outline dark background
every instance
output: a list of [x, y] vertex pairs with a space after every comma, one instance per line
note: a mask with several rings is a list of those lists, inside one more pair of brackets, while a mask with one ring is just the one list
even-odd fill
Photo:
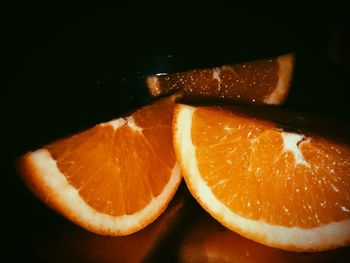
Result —
[[3, 70], [0, 94], [1, 144], [2, 215], [5, 240], [7, 244], [5, 257], [37, 259], [31, 252], [31, 242], [42, 233], [64, 220], [45, 207], [32, 196], [17, 177], [12, 164], [13, 159], [28, 151], [53, 140], [92, 126], [100, 122], [109, 120], [149, 101], [143, 81], [144, 76], [153, 73], [185, 70], [195, 68], [216, 66], [278, 55], [288, 52], [295, 52], [297, 59], [292, 90], [285, 107], [326, 115], [349, 122], [350, 108], [348, 100], [350, 93], [350, 52], [349, 17], [345, 6], [335, 1], [309, 6], [289, 2], [276, 4], [262, 3], [258, 5], [251, 3], [245, 5], [234, 1], [214, 1], [188, 2], [182, 1], [117, 4], [108, 6], [87, 4], [37, 4], [29, 1], [25, 3], [16, 2], [3, 8], [2, 13]]

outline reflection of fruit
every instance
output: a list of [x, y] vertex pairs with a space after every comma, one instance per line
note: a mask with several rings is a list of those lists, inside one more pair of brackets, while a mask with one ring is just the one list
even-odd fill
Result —
[[[350, 244], [350, 145], [347, 141], [350, 129], [344, 126], [345, 140], [337, 140], [333, 137], [326, 135], [326, 129], [334, 131], [335, 127], [326, 119], [314, 123], [307, 118], [271, 108], [251, 107], [246, 112], [244, 107], [195, 107], [178, 104], [174, 108], [174, 144], [177, 158], [188, 188], [201, 205], [215, 218], [225, 226], [248, 238], [270, 246], [295, 251], [320, 251]], [[280, 119], [285, 123], [283, 127], [268, 119], [268, 114], [275, 120]], [[313, 129], [322, 132], [323, 136], [315, 134]], [[293, 131], [293, 124], [300, 128]], [[337, 130], [342, 129], [338, 125]]]
[[152, 222], [163, 212], [176, 191], [182, 177], [177, 166], [172, 144], [172, 132], [171, 128], [174, 97], [170, 97], [144, 107], [127, 117], [100, 124], [88, 130], [50, 144], [41, 149], [27, 154], [20, 158], [18, 163], [20, 172], [29, 187], [44, 202], [74, 222], [95, 233], [111, 235], [125, 235], [138, 231]]
[[185, 263], [192, 263], [205, 262], [209, 263], [224, 262], [251, 263], [261, 263], [266, 262], [270, 263], [279, 262], [291, 263], [298, 262], [318, 263], [325, 262], [348, 262], [350, 257], [350, 248], [344, 248], [331, 251], [314, 253], [298, 253], [281, 250], [262, 245], [238, 235], [221, 226], [211, 218], [202, 215], [190, 229], [184, 240], [179, 253], [180, 262]]
[[161, 244], [164, 239], [168, 237], [174, 229], [181, 221], [184, 215], [183, 210], [185, 205], [183, 195], [177, 194], [170, 204], [167, 210], [155, 221], [146, 228], [131, 235], [120, 237], [113, 237], [97, 235], [71, 224], [60, 224], [46, 232], [42, 234], [32, 242], [31, 254], [33, 261], [48, 262], [97, 262], [101, 263], [116, 262], [130, 263], [139, 262], [152, 262], [153, 255]]
[[204, 100], [205, 98], [222, 99], [229, 101], [236, 101], [254, 104], [282, 104], [288, 95], [294, 67], [294, 54], [288, 54], [281, 56], [272, 58], [268, 58], [251, 62], [232, 65], [226, 65], [219, 68], [190, 70], [186, 72], [162, 74], [154, 75], [147, 77], [146, 81], [149, 92], [152, 96], [156, 96], [168, 94], [179, 89], [183, 89], [185, 97]]

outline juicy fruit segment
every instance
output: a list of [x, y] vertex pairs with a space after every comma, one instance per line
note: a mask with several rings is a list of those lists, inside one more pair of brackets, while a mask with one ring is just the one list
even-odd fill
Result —
[[[160, 194], [165, 184], [169, 181], [175, 162], [175, 157], [171, 145], [172, 138], [171, 134], [171, 105], [169, 109], [158, 116], [147, 116], [149, 109], [142, 109], [132, 117], [96, 126], [89, 130], [66, 139], [59, 141], [47, 146], [60, 171], [64, 171], [70, 184], [76, 188], [89, 205], [101, 212], [116, 216], [135, 213], [145, 207], [152, 199]], [[168, 105], [155, 105], [151, 111], [159, 111], [154, 107], [168, 107]], [[154, 126], [150, 126], [153, 118], [160, 118]], [[113, 200], [124, 200], [117, 206], [112, 203]], [[142, 120], [142, 115], [146, 115], [147, 120]], [[160, 142], [164, 143], [164, 147], [160, 147]], [[166, 126], [160, 127], [160, 123]]]
[[[255, 220], [262, 218], [268, 223], [286, 226], [296, 226], [308, 228], [335, 221], [339, 221], [349, 218], [350, 200], [346, 190], [350, 188], [350, 148], [340, 145], [333, 145], [317, 138], [309, 138], [295, 133], [285, 132], [276, 129], [269, 123], [259, 123], [255, 120], [229, 114], [220, 118], [221, 112], [209, 109], [204, 109], [195, 112], [193, 117], [192, 132], [192, 140], [196, 150], [196, 158], [200, 160], [207, 159], [207, 161], [198, 164], [199, 173], [210, 176], [204, 178], [206, 184], [210, 186], [214, 194], [225, 202], [231, 210], [235, 211], [239, 214]], [[224, 170], [236, 174], [220, 183]], [[220, 124], [207, 127], [207, 119], [216, 120]], [[324, 195], [331, 197], [334, 196], [333, 202], [324, 199]], [[262, 191], [265, 186], [270, 186], [270, 191]], [[222, 191], [222, 187], [230, 188], [230, 192]], [[332, 213], [324, 212], [331, 209]], [[280, 200], [274, 200], [278, 195]], [[343, 180], [342, 174], [347, 175]], [[345, 198], [340, 197], [343, 192]]]
[[73, 221], [93, 232], [112, 235], [123, 235], [132, 233], [143, 228], [157, 218], [166, 207], [175, 193], [181, 180], [181, 176], [177, 166], [172, 144], [172, 112], [174, 97], [170, 97], [141, 108], [129, 117], [121, 118], [105, 123], [100, 124], [88, 130], [45, 146], [44, 148], [27, 154], [19, 160], [20, 170], [25, 180], [40, 199]]
[[338, 142], [326, 137], [315, 136], [307, 130], [285, 131], [274, 122], [269, 120], [246, 115], [240, 110], [215, 107], [193, 107], [180, 105], [175, 108], [174, 143], [177, 156], [187, 184], [192, 193], [206, 210], [220, 222], [229, 228], [247, 237], [265, 244], [290, 250], [305, 251], [321, 250], [349, 244], [350, 240], [350, 162], [350, 145], [342, 142]]
[[168, 94], [178, 89], [183, 90], [183, 96], [187, 98], [203, 100], [204, 99], [222, 99], [228, 101], [237, 101], [252, 104], [282, 104], [287, 97], [293, 72], [294, 62], [294, 54], [288, 54], [282, 56], [258, 60], [250, 62], [231, 65], [226, 65], [217, 68], [199, 69], [192, 70], [185, 72], [171, 73], [154, 75], [147, 77], [146, 81], [149, 92], [152, 96], [156, 96]]

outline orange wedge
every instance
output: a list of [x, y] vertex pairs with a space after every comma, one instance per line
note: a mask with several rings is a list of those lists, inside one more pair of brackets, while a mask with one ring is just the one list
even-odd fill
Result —
[[[178, 161], [188, 188], [192, 194], [206, 211], [228, 228], [248, 238], [269, 246], [294, 251], [321, 251], [350, 245], [350, 159], [349, 127], [337, 125], [326, 119], [313, 121], [308, 117], [275, 109], [260, 107], [250, 107], [248, 111], [243, 107], [196, 107], [179, 104], [174, 109], [174, 146]], [[329, 135], [339, 129], [337, 136]]]
[[294, 70], [295, 58], [294, 54], [287, 54], [276, 57], [267, 58], [250, 62], [231, 65], [226, 65], [217, 68], [197, 69], [185, 72], [151, 75], [146, 78], [146, 83], [151, 96], [156, 96], [165, 95], [180, 89], [183, 90], [183, 97], [197, 100], [210, 99], [218, 99], [228, 101], [237, 101], [252, 104], [269, 104], [278, 105], [283, 104], [288, 95]]
[[88, 230], [99, 234], [112, 235], [125, 235], [133, 233], [145, 227], [155, 220], [165, 209], [177, 190], [181, 180], [181, 176], [176, 161], [172, 143], [172, 111], [175, 98], [172, 96], [141, 108], [128, 117], [116, 119], [96, 126], [85, 131], [47, 145], [40, 149], [26, 154], [20, 158], [17, 163], [19, 171], [28, 187], [45, 203], [72, 221]]

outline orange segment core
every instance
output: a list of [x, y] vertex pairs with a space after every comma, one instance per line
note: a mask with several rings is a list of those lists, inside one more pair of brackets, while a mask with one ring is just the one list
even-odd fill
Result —
[[55, 142], [47, 147], [61, 172], [65, 175], [70, 184], [78, 190], [82, 198], [92, 207], [101, 212], [115, 216], [132, 214], [139, 211], [149, 204], [152, 199], [160, 194], [170, 177], [175, 161], [172, 144], [171, 122], [172, 108], [172, 102], [168, 100], [141, 109], [131, 116], [138, 127], [142, 128], [141, 132], [135, 130], [127, 124], [115, 129], [111, 124], [98, 125], [86, 131], [65, 139]]
[[257, 120], [217, 109], [199, 108], [194, 113], [192, 121], [192, 140], [196, 150], [197, 163], [201, 176], [217, 198], [235, 213], [244, 217], [256, 220], [261, 220], [271, 224], [291, 227], [296, 226], [304, 228], [316, 227], [327, 223], [350, 219], [350, 147], [316, 137], [307, 137], [297, 145], [306, 163], [297, 163], [295, 155], [292, 151], [285, 149], [285, 144], [281, 132], [272, 122]]

